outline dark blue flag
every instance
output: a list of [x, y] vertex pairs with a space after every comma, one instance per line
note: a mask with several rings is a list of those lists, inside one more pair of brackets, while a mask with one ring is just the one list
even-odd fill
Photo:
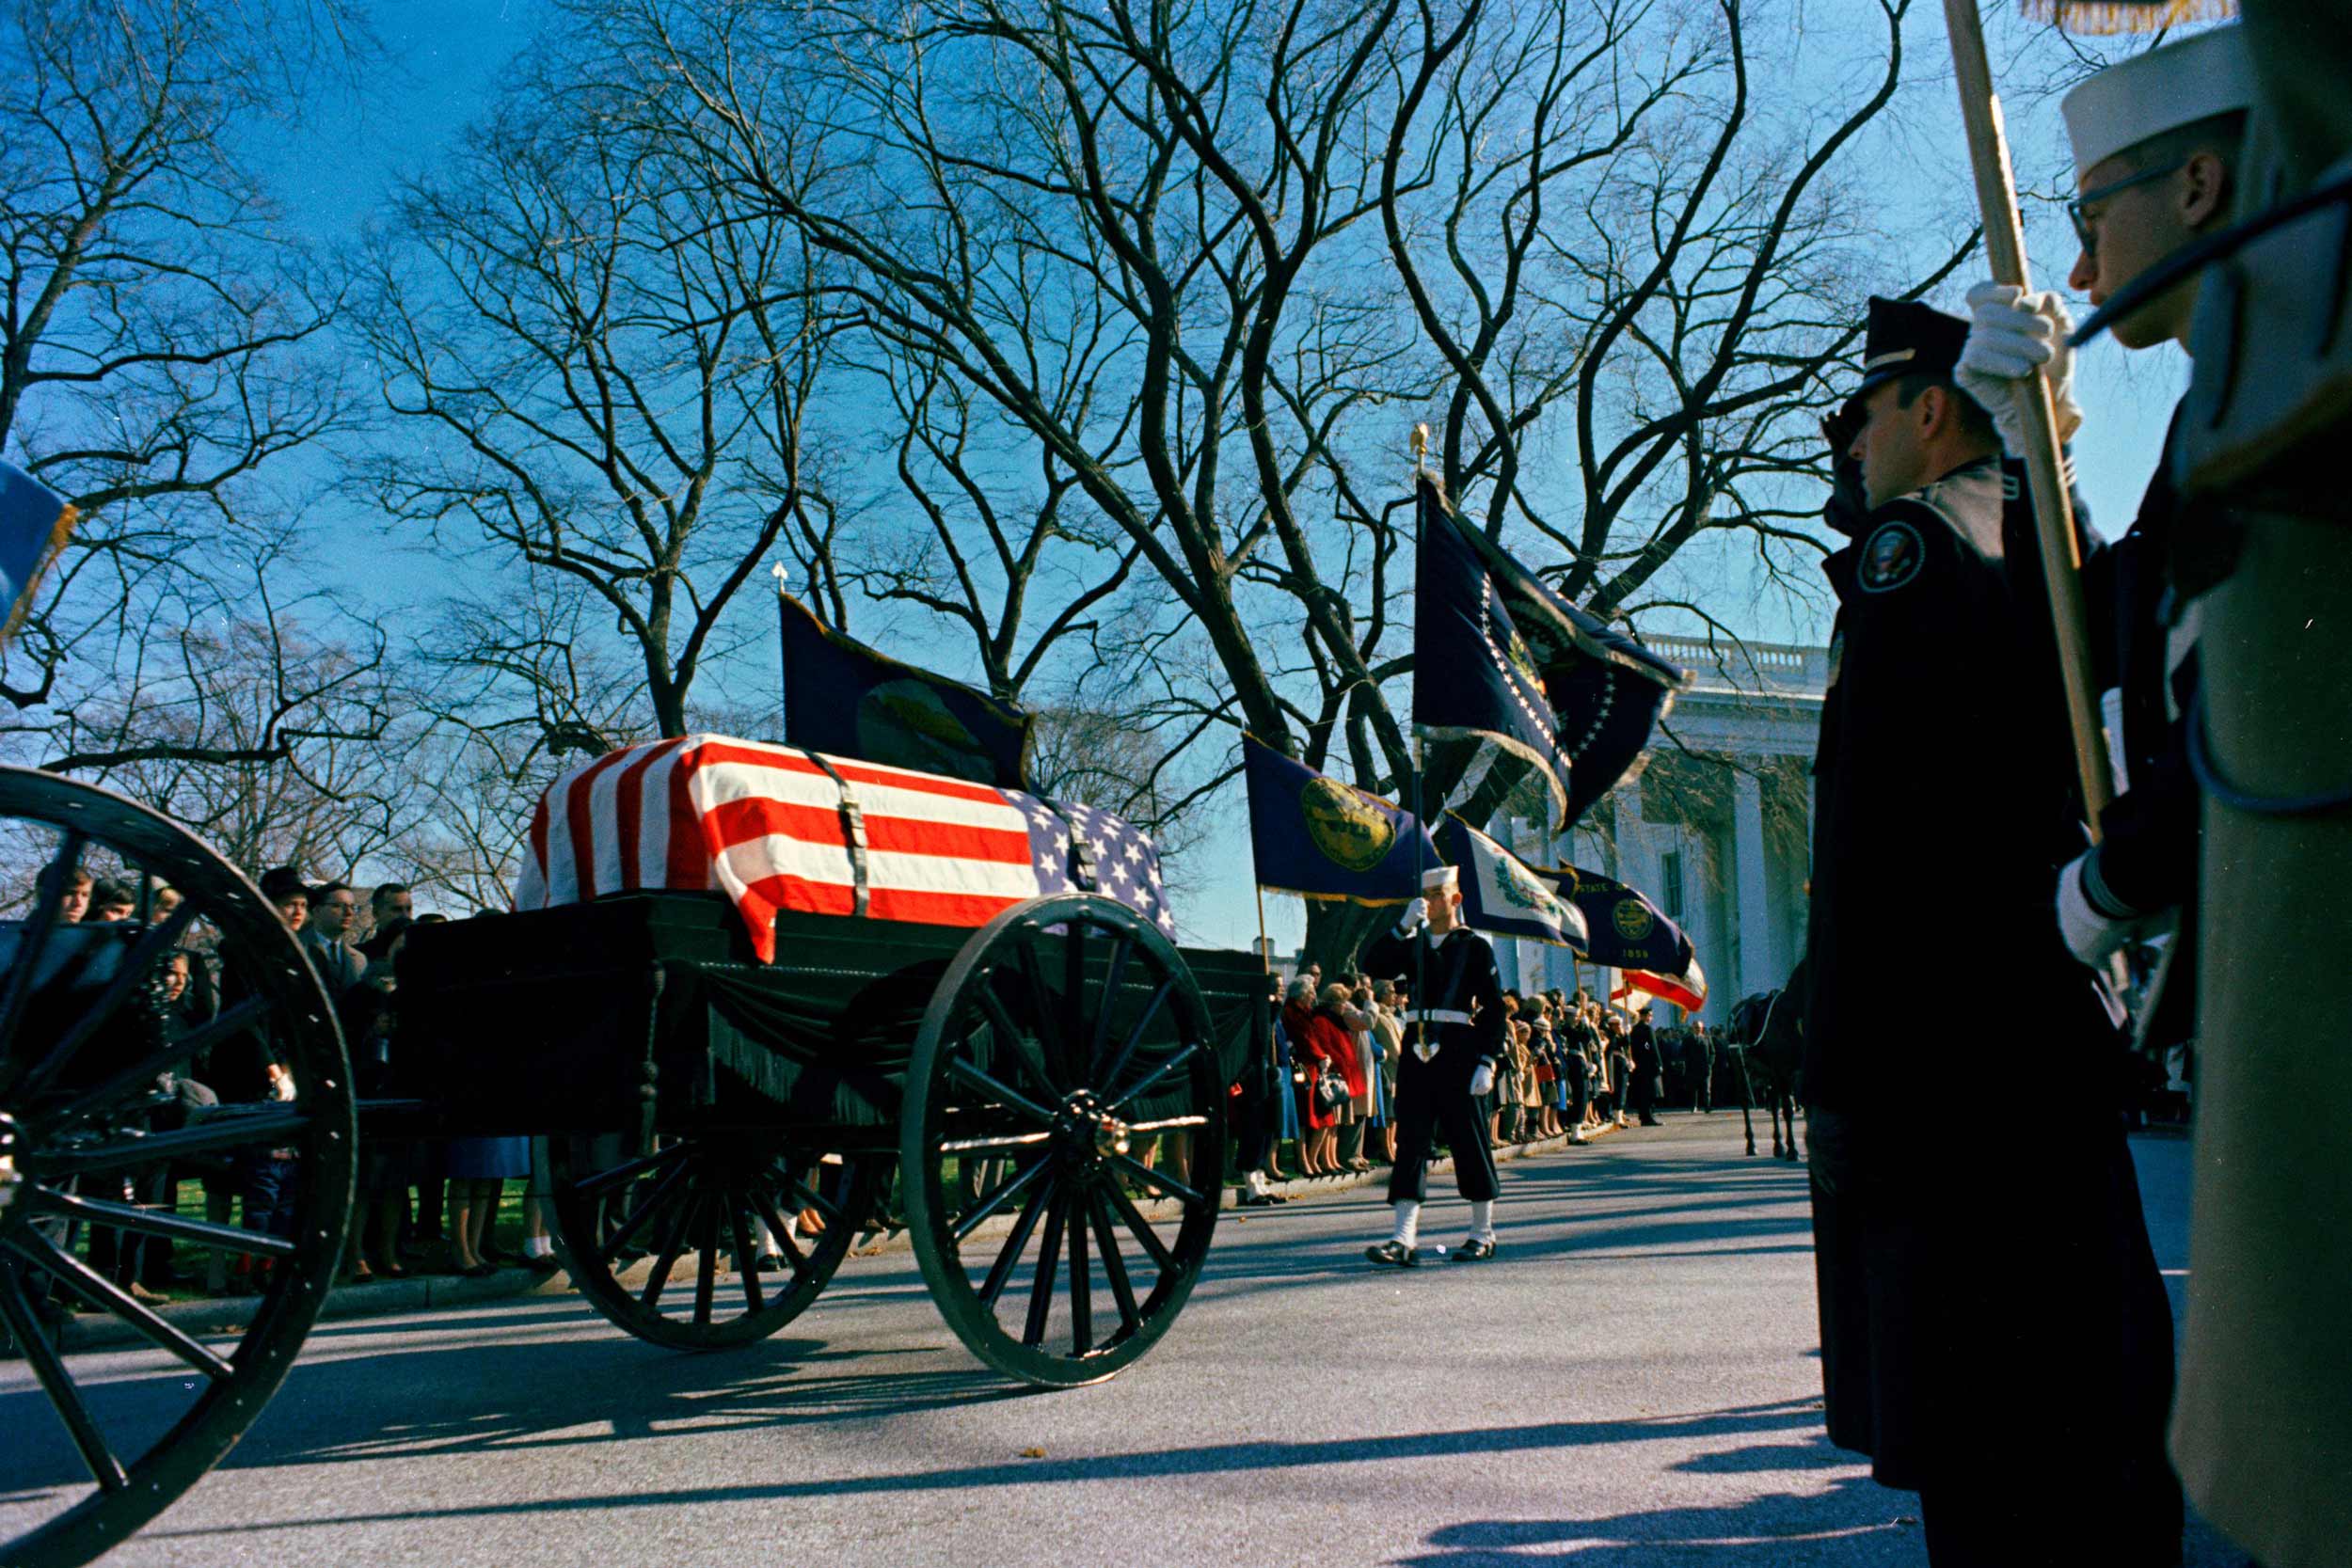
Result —
[[1322, 774], [1245, 735], [1244, 750], [1257, 884], [1313, 899], [1343, 900], [1367, 905], [1403, 904], [1420, 895], [1419, 874], [1442, 863], [1434, 843], [1413, 816], [1390, 802]]
[[1568, 602], [1476, 529], [1454, 516], [1434, 482], [1424, 478], [1419, 486], [1421, 578], [1416, 639], [1415, 724], [1427, 736], [1489, 740], [1510, 763], [1482, 797], [1486, 769], [1472, 770], [1450, 799], [1480, 801], [1465, 814], [1483, 820], [1518, 777], [1532, 769], [1545, 777], [1565, 831], [1628, 774], [1689, 675], [1628, 635]]
[[69, 533], [77, 515], [75, 509], [30, 476], [11, 465], [0, 461], [0, 597], [7, 605], [5, 620], [0, 620], [0, 639], [13, 633], [29, 606], [41, 571]]
[[1529, 939], [1582, 951], [1586, 944], [1586, 923], [1581, 911], [1559, 893], [1555, 884], [1526, 864], [1497, 841], [1451, 814], [1441, 821], [1435, 838], [1447, 862], [1457, 868], [1463, 923], [1475, 930]]
[[[1541, 674], [1493, 576], [1471, 542], [1476, 532], [1459, 526], [1432, 480], [1420, 481], [1412, 720], [1418, 733], [1438, 741], [1472, 741], [1489, 758], [1500, 752], [1507, 776], [1515, 781], [1532, 772], [1542, 780], [1565, 826], [1570, 760], [1557, 738], [1557, 721]], [[1457, 801], [1470, 792], [1468, 788], [1454, 793]]]
[[1632, 985], [1693, 1012], [1704, 1006], [1708, 983], [1690, 939], [1641, 892], [1621, 881], [1580, 869], [1561, 868], [1544, 873], [1584, 917], [1588, 933], [1583, 951], [1594, 963], [1620, 970]]
[[1033, 715], [988, 694], [888, 657], [827, 627], [796, 597], [779, 594], [785, 671], [786, 743], [814, 751], [954, 777], [1025, 792]]

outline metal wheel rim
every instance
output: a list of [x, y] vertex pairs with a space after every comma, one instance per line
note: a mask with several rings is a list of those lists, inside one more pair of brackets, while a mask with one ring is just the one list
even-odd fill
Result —
[[[293, 1147], [301, 1164], [293, 1234], [232, 1353], [195, 1341], [227, 1369], [200, 1367], [176, 1351], [200, 1376], [201, 1391], [144, 1451], [121, 1465], [121, 1485], [102, 1485], [8, 1544], [0, 1554], [10, 1564], [60, 1565], [86, 1562], [117, 1545], [201, 1478], [234, 1445], [282, 1381], [325, 1301], [342, 1248], [353, 1190], [354, 1110], [343, 1044], [328, 998], [299, 947], [256, 888], [237, 869], [168, 818], [103, 789], [27, 769], [0, 767], [0, 818], [49, 826], [96, 847], [111, 849], [172, 884], [228, 940], [246, 945], [237, 973], [254, 987], [260, 1013], [293, 1061], [299, 1096], [283, 1110], [259, 1113], [243, 1128], [223, 1117], [209, 1148]], [[104, 1138], [78, 1146], [41, 1134], [56, 1097], [25, 1093], [28, 1053], [13, 1049], [18, 1015], [0, 999], [0, 1113], [14, 1118], [21, 1181], [0, 1222], [0, 1314], [21, 1323], [32, 1304], [28, 1281], [56, 1275], [35, 1262], [50, 1255], [32, 1221], [54, 1210], [69, 1160], [103, 1159]], [[54, 915], [46, 871], [36, 888], [32, 918]], [[75, 1392], [70, 1351], [56, 1359]], [[116, 1307], [113, 1315], [142, 1328], [131, 1308]], [[241, 1246], [215, 1249], [252, 1252], [261, 1239], [248, 1235]], [[62, 1411], [58, 1396], [44, 1384], [53, 1409]]]
[[[1167, 1331], [1193, 1289], [1216, 1223], [1224, 1159], [1223, 1097], [1206, 1003], [1178, 951], [1156, 927], [1116, 900], [1081, 893], [1037, 899], [1003, 912], [971, 938], [942, 977], [924, 1016], [909, 1069], [901, 1129], [901, 1190], [918, 1266], [943, 1316], [970, 1351], [996, 1370], [1041, 1386], [1077, 1386], [1107, 1379], [1139, 1357]], [[1134, 1180], [1155, 1191], [1133, 1158], [1112, 1157], [1089, 1166], [1073, 1134], [1052, 1149], [1041, 1176], [1019, 1181], [1030, 1161], [1012, 1157], [1009, 1175], [965, 1208], [945, 1191], [943, 1164], [948, 1139], [950, 1101], [973, 1085], [956, 1066], [964, 1015], [1000, 965], [1022, 963], [1018, 950], [1057, 926], [1081, 933], [1077, 963], [1099, 940], [1108, 957], [1099, 999], [1126, 978], [1120, 962], [1140, 959], [1175, 1027], [1176, 1044], [1158, 1062], [1137, 1057], [1137, 1039], [1112, 1039], [1101, 1008], [1083, 1003], [1064, 1019], [1082, 1021], [1086, 1083], [1065, 1085], [1064, 1104], [1045, 1108], [1078, 1120], [1071, 1103], [1082, 1090], [1094, 1096], [1086, 1115], [1116, 1114], [1139, 1083], [1168, 1083], [1184, 1101], [1191, 1149], [1184, 1183], [1160, 1180], [1178, 1211], [1172, 1233], [1144, 1219], [1119, 1185]], [[1030, 1264], [1029, 1306], [1015, 1332], [998, 1315], [1033, 1243], [1040, 1261]], [[1127, 1269], [1134, 1310], [1111, 1282], [1105, 1242], [1123, 1266], [1139, 1261], [1154, 1275], [1148, 1291], [1134, 1289], [1142, 1268]], [[1005, 1238], [958, 1233], [983, 1209], [981, 1223], [1017, 1209]], [[1102, 1272], [1103, 1283], [1078, 1291], [1069, 1251], [1074, 1235], [1081, 1266]], [[1053, 1304], [1036, 1318], [1040, 1264], [1068, 1336], [1055, 1333]], [[1099, 1300], [1109, 1331], [1091, 1335], [1080, 1326]], [[1057, 1207], [1063, 1208], [1060, 1257], [1049, 1261]], [[1141, 1226], [1157, 1234], [1167, 1257], [1158, 1259], [1140, 1242]], [[1129, 1132], [1168, 1131], [1164, 1117], [1127, 1125]], [[1082, 1195], [1062, 1205], [1045, 1190], [1059, 1183]], [[970, 1254], [986, 1259], [989, 1269], [976, 1281]], [[1026, 1078], [1021, 1086], [1038, 1094], [1041, 1085]], [[1073, 990], [1064, 972], [1064, 1006]]]

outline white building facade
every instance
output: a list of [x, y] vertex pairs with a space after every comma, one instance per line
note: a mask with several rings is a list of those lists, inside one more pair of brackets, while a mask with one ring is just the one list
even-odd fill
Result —
[[[1649, 636], [1646, 645], [1694, 673], [1694, 687], [1679, 694], [1638, 776], [1596, 806], [1580, 829], [1548, 846], [1540, 826], [1517, 819], [1494, 827], [1531, 863], [1581, 865], [1621, 879], [1645, 893], [1691, 936], [1710, 986], [1703, 1019], [1720, 1024], [1741, 997], [1783, 985], [1804, 952], [1813, 802], [1810, 770], [1828, 679], [1827, 649]], [[1528, 942], [1497, 941], [1505, 986], [1522, 990], [1584, 985], [1605, 998], [1617, 987], [1615, 973], [1577, 964], [1565, 950]], [[1661, 1022], [1678, 1014], [1660, 1003]]]

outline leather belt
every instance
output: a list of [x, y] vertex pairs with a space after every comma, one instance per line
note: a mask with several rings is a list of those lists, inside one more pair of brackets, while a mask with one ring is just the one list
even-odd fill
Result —
[[1471, 1015], [1466, 1011], [1452, 1009], [1419, 1009], [1407, 1013], [1406, 1017], [1409, 1022], [1427, 1023], [1470, 1025], [1473, 1021]]

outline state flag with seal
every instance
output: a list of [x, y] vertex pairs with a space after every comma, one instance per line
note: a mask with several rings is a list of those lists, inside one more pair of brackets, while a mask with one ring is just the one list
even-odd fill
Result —
[[1341, 900], [1369, 906], [1403, 904], [1420, 896], [1420, 873], [1442, 863], [1434, 841], [1413, 816], [1389, 801], [1321, 773], [1246, 735], [1243, 741], [1256, 881], [1261, 887], [1316, 900]]
[[1622, 881], [1578, 868], [1565, 868], [1553, 873], [1560, 889], [1585, 918], [1588, 933], [1584, 955], [1594, 963], [1617, 969], [1629, 988], [1642, 990], [1693, 1012], [1705, 1006], [1708, 982], [1688, 935], [1643, 894]]
[[1470, 748], [1446, 802], [1472, 820], [1485, 820], [1531, 776], [1542, 779], [1563, 832], [1628, 775], [1690, 675], [1628, 635], [1565, 600], [1475, 527], [1455, 515], [1433, 478], [1423, 474], [1418, 483], [1419, 531], [1413, 721], [1418, 732], [1441, 745]]
[[10, 464], [0, 462], [0, 593], [7, 604], [5, 619], [0, 621], [0, 641], [13, 635], [29, 609], [44, 569], [70, 534], [79, 514], [75, 508], [27, 473]]
[[967, 686], [894, 659], [825, 626], [810, 609], [789, 594], [779, 593], [787, 745], [1025, 793], [1034, 716], [1015, 705]]
[[1524, 863], [1500, 842], [1451, 814], [1440, 821], [1435, 839], [1440, 851], [1459, 873], [1463, 923], [1473, 929], [1583, 950], [1587, 937], [1586, 918], [1544, 876]]

